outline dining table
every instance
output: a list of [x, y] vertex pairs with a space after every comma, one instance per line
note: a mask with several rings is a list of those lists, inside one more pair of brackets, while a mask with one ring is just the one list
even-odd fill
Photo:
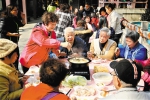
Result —
[[[102, 94], [103, 90], [107, 91], [109, 93], [106, 96], [114, 94], [117, 91], [112, 81], [109, 85], [102, 86], [104, 87], [100, 86], [97, 86], [95, 83], [93, 78], [92, 77], [93, 73], [94, 75], [94, 66], [100, 66], [98, 65], [104, 66], [108, 68], [109, 72], [112, 72], [113, 70], [109, 65], [111, 61], [104, 60], [100, 59], [97, 60], [94, 60], [88, 63], [88, 65], [90, 73], [90, 78], [87, 82], [86, 86], [75, 86], [71, 88], [70, 87], [66, 87], [61, 85], [59, 89], [62, 92], [67, 95], [72, 99], [70, 100], [96, 100], [100, 98], [104, 98], [104, 96]], [[34, 86], [38, 85], [40, 82], [39, 71], [40, 67], [38, 66], [31, 66], [28, 71], [28, 72], [25, 73], [25, 75], [29, 75], [30, 76], [28, 80], [26, 82], [26, 87], [33, 85]], [[81, 88], [82, 90], [82, 87], [90, 89], [93, 89], [95, 91], [94, 95], [84, 96], [77, 96], [76, 91], [75, 93], [76, 89]], [[139, 91], [143, 91], [144, 87], [144, 80], [143, 82], [142, 78], [138, 84], [139, 87], [137, 87]], [[70, 65], [70, 64], [68, 60], [66, 59], [60, 59], [61, 62], [65, 64], [68, 69]]]

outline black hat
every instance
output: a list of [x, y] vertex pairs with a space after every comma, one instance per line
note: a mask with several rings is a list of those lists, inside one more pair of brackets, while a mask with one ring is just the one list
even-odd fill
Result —
[[138, 66], [137, 64], [126, 59], [122, 59], [124, 60], [117, 61], [113, 61], [110, 63], [110, 67], [114, 69], [115, 72], [119, 79], [126, 83], [131, 84], [134, 86], [136, 86], [139, 81], [141, 77], [141, 74], [142, 68], [139, 64]]

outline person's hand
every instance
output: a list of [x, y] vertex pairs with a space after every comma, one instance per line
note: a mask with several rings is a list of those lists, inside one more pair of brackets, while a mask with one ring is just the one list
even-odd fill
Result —
[[23, 84], [25, 83], [30, 76], [24, 75], [21, 80]]
[[59, 56], [66, 56], [66, 53], [65, 52], [61, 52], [60, 51]]
[[31, 86], [33, 86], [32, 83], [28, 83], [23, 86], [23, 90]]
[[60, 52], [60, 50], [56, 49], [51, 49], [52, 52], [56, 54], [57, 58], [59, 56]]
[[99, 99], [101, 98], [97, 97], [93, 100], [101, 100]]
[[117, 58], [116, 61], [120, 61], [124, 59], [125, 58]]
[[117, 58], [120, 54], [120, 49], [118, 48], [117, 47], [115, 51], [115, 55]]
[[71, 47], [72, 47], [70, 43], [68, 42], [61, 42], [60, 46], [61, 44], [61, 46], [67, 48], [70, 52]]
[[24, 19], [25, 19], [25, 15], [22, 11], [21, 13], [21, 18]]
[[95, 56], [92, 52], [88, 51], [90, 52], [87, 52], [87, 57], [92, 60]]
[[12, 33], [12, 36], [19, 37], [20, 37], [21, 34], [16, 33]]
[[82, 56], [77, 53], [72, 53], [74, 54], [70, 55], [70, 57], [79, 57]]

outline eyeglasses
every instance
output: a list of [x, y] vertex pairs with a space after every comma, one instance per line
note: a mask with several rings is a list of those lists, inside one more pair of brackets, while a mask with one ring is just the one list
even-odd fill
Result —
[[115, 68], [114, 71], [110, 73], [112, 76], [118, 76], [118, 74]]
[[114, 71], [109, 73], [112, 75], [113, 76], [117, 76]]

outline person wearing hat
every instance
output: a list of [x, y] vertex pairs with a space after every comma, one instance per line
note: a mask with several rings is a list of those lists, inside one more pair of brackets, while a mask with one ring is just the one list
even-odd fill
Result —
[[110, 67], [114, 69], [114, 71], [110, 73], [113, 75], [113, 83], [115, 87], [118, 91], [114, 94], [103, 99], [99, 99], [102, 100], [123, 100], [121, 99], [128, 100], [149, 100], [150, 98], [150, 92], [139, 92], [136, 87], [141, 78], [141, 74], [142, 68], [141, 66], [136, 64], [135, 62], [125, 59], [118, 61], [113, 61], [110, 63]]
[[[17, 5], [13, 4], [9, 4], [11, 5], [6, 6], [6, 10], [3, 15], [2, 18], [3, 16], [3, 22], [1, 30], [1, 38], [9, 39], [10, 40], [17, 44], [18, 44], [20, 37], [21, 34], [19, 32], [19, 28], [24, 26], [26, 24], [25, 21], [25, 13], [24, 15], [21, 11], [20, 13], [18, 8]], [[18, 57], [16, 61], [14, 63], [15, 66], [18, 71], [19, 57], [19, 53], [20, 55], [19, 51], [19, 47], [17, 47], [17, 53]]]
[[17, 44], [16, 44], [9, 40], [5, 39], [0, 39], [0, 100], [19, 100], [21, 94], [23, 90], [22, 87], [23, 82], [25, 82], [27, 80], [28, 76], [25, 76], [21, 79], [18, 78], [18, 72], [13, 64], [17, 59], [18, 55], [17, 54]]

